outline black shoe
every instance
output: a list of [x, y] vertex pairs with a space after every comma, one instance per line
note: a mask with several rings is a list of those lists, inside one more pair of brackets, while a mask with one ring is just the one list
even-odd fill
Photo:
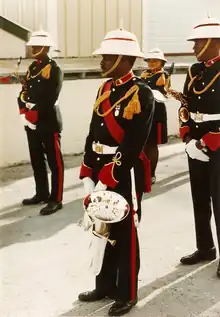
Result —
[[61, 209], [62, 209], [62, 202], [54, 202], [50, 201], [45, 207], [40, 210], [40, 215], [48, 215], [52, 214]]
[[220, 261], [219, 264], [217, 271], [217, 277], [220, 278]]
[[80, 293], [78, 297], [79, 301], [86, 302], [93, 302], [98, 301], [105, 298], [106, 296], [107, 295], [97, 292], [97, 290], [92, 290], [94, 291], [91, 291]]
[[22, 202], [23, 205], [35, 205], [43, 202], [47, 203], [48, 201], [48, 196], [43, 197], [43, 196], [41, 197], [36, 195], [31, 198], [25, 199]]
[[185, 265], [192, 265], [205, 261], [212, 261], [216, 259], [216, 250], [217, 249], [213, 248], [208, 251], [209, 252], [203, 253], [202, 253], [198, 250], [196, 251], [192, 254], [185, 257], [181, 258], [180, 262]]
[[137, 300], [133, 300], [135, 301], [126, 301], [128, 302], [120, 301], [115, 301], [115, 302], [111, 307], [108, 312], [108, 315], [111, 316], [122, 316], [130, 312], [131, 309], [137, 304]]

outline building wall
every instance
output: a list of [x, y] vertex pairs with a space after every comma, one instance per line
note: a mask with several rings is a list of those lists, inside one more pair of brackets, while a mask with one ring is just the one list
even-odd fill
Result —
[[210, 13], [210, 16], [220, 19], [220, 0], [186, 0], [182, 1], [172, 0], [143, 0], [144, 24], [143, 23], [144, 35], [143, 39], [144, 43], [144, 50], [146, 51], [151, 48], [159, 47], [166, 53], [183, 53], [192, 51], [192, 43], [186, 41], [186, 38], [190, 33], [195, 24], [206, 18]]
[[17, 23], [29, 29], [34, 30], [41, 28], [47, 28], [47, 17], [48, 13], [47, 6], [47, 0], [0, 0], [0, 15], [2, 15], [16, 23]]
[[61, 51], [63, 56], [69, 56], [86, 57], [91, 56], [92, 52], [97, 48], [107, 32], [113, 29], [115, 29], [123, 25], [124, 28], [135, 33], [141, 42], [142, 36], [142, 21], [141, 17], [142, 5], [142, 0], [58, 0], [58, 16], [59, 48]]
[[[142, 0], [0, 0], [0, 14], [13, 21], [20, 24], [28, 29], [35, 30], [42, 28], [50, 32], [57, 43], [57, 47], [61, 52], [58, 56], [65, 57], [87, 57], [91, 56], [92, 52], [98, 47], [104, 36], [110, 30], [115, 29], [123, 25], [124, 28], [135, 33], [141, 42], [142, 36]], [[7, 53], [4, 53], [6, 58]]]
[[[59, 100], [60, 107], [63, 118], [64, 129], [62, 135], [62, 149], [64, 154], [73, 154], [82, 153], [84, 149], [85, 138], [88, 132], [89, 124], [97, 91], [103, 80], [104, 79], [87, 79], [81, 80], [64, 81], [63, 86]], [[21, 88], [19, 84], [13, 84], [9, 85], [1, 85], [0, 88], [1, 112], [0, 123], [1, 128], [0, 131], [0, 167], [22, 162], [29, 161], [29, 156], [26, 137], [25, 134], [18, 110], [17, 102], [16, 98]], [[168, 121], [168, 127], [169, 135], [178, 134], [178, 125], [177, 110], [179, 106], [178, 102], [171, 100], [167, 103]], [[173, 85], [177, 90], [182, 90], [183, 82], [186, 75], [174, 75], [172, 79]]]
[[[182, 1], [172, 0], [0, 0], [0, 13], [13, 21], [18, 23], [32, 30], [43, 28], [52, 33], [52, 35], [57, 43], [57, 48], [61, 50], [60, 57], [90, 57], [94, 49], [98, 47], [106, 32], [112, 29], [118, 28], [122, 18], [124, 28], [134, 32], [143, 46], [145, 51], [153, 47], [159, 47], [166, 53], [179, 53], [190, 52], [192, 45], [185, 40], [195, 23], [209, 14], [220, 19], [220, 0], [186, 0]], [[3, 46], [2, 55], [7, 58], [7, 51]]]
[[[11, 58], [16, 58], [22, 56], [23, 58], [27, 55], [26, 54], [25, 42], [10, 34], [0, 29], [1, 48], [0, 51], [0, 58], [6, 58], [4, 57]], [[4, 44], [4, 45], [2, 44], [3, 42]]]

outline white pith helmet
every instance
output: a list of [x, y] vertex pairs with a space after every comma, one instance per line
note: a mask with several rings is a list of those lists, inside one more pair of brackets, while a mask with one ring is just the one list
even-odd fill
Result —
[[41, 31], [36, 31], [32, 33], [30, 38], [26, 45], [29, 46], [38, 46], [47, 47], [51, 47], [55, 46], [55, 45], [50, 34], [47, 32], [43, 30], [39, 30]]
[[158, 48], [155, 48], [149, 51], [148, 52], [145, 57], [145, 60], [152, 59], [157, 59], [162, 61], [167, 62], [167, 59], [165, 57], [163, 52]]
[[108, 32], [105, 37], [101, 44], [100, 48], [94, 51], [92, 55], [119, 55], [132, 56], [140, 58], [144, 58], [144, 54], [141, 50], [136, 36], [132, 33], [122, 29], [119, 29]]
[[219, 38], [220, 40], [220, 22], [219, 20], [214, 18], [208, 17], [200, 23], [195, 26], [192, 33], [191, 34], [187, 39], [189, 41], [193, 41], [197, 39], [206, 39]]

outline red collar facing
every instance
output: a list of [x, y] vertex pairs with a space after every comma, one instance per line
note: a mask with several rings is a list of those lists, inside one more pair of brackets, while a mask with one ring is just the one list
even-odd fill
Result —
[[205, 61], [205, 66], [208, 67], [212, 66], [214, 64], [219, 60], [220, 60], [220, 55], [216, 57], [206, 62]]
[[130, 71], [129, 73], [118, 79], [114, 81], [115, 86], [119, 86], [124, 84], [131, 80], [133, 78], [134, 78], [135, 75], [134, 75], [133, 71]]

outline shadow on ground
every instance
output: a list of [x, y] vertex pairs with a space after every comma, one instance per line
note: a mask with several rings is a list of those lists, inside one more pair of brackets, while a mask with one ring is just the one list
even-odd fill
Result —
[[[216, 275], [216, 262], [208, 264], [209, 265], [188, 267], [178, 265], [174, 271], [167, 275], [157, 279], [151, 283], [144, 286], [139, 289], [139, 304], [126, 316], [135, 317], [197, 317], [202, 313], [220, 301], [220, 281]], [[103, 317], [108, 316], [108, 309], [111, 307], [112, 301], [108, 300], [104, 300], [94, 303], [81, 303], [77, 301], [73, 303], [73, 308], [59, 317], [95, 316]]]
[[[2, 208], [0, 211], [3, 215], [0, 215], [0, 220], [12, 220], [12, 222], [1, 226], [0, 237], [0, 249], [17, 243], [23, 243], [38, 240], [46, 239], [56, 234], [65, 228], [70, 224], [77, 223], [83, 214], [82, 199], [81, 199], [65, 204], [63, 209], [55, 214], [48, 217], [39, 216], [39, 211], [42, 206], [25, 207], [18, 204]], [[188, 182], [187, 172], [181, 172], [163, 180], [154, 185], [152, 193], [144, 196], [143, 200], [163, 194]], [[75, 185], [65, 189], [66, 192], [82, 185]], [[186, 179], [182, 177], [186, 175]]]

